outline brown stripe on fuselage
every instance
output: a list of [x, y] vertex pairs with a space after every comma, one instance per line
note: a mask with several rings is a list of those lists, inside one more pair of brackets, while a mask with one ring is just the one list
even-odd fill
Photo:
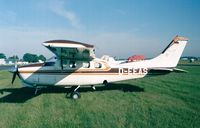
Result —
[[53, 72], [55, 74], [60, 73], [65, 74], [80, 73], [84, 74], [91, 73], [119, 73], [119, 69], [117, 68], [113, 68], [109, 70], [94, 70], [96, 69], [92, 70], [44, 70], [30, 71], [32, 70], [26, 71], [19, 71], [19, 73], [48, 73], [52, 74]]
[[[32, 73], [42, 75], [124, 75], [122, 76], [127, 75], [132, 75], [130, 74], [134, 75], [134, 74], [126, 72], [121, 73], [119, 72], [119, 68], [113, 68], [107, 71], [105, 70], [94, 70], [96, 69], [92, 70], [45, 70], [29, 71], [20, 71], [18, 72], [24, 74], [28, 73]], [[143, 75], [145, 74], [139, 73], [139, 70], [136, 71], [138, 72], [134, 72], [138, 75]]]
[[[44, 75], [99, 75], [100, 76], [105, 75], [103, 76], [108, 75], [121, 75], [125, 76], [132, 75], [145, 75], [143, 74], [126, 74], [112, 73], [37, 73], [35, 74]], [[24, 74], [23, 72], [22, 74]]]

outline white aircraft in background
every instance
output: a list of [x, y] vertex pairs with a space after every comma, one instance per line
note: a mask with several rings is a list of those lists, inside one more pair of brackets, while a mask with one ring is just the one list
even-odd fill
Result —
[[94, 49], [93, 45], [86, 44], [78, 42], [66, 40], [53, 40], [44, 42], [43, 45], [56, 55], [55, 61], [51, 61], [43, 63], [34, 64], [16, 67], [13, 73], [12, 83], [13, 83], [17, 75], [25, 86], [35, 88], [35, 95], [39, 89], [49, 86], [53, 86], [74, 87], [74, 89], [71, 93], [71, 97], [74, 99], [78, 99], [80, 97], [80, 93], [78, 91], [79, 88], [85, 86], [91, 86], [95, 91], [95, 85], [99, 85], [103, 83], [105, 85], [110, 82], [113, 82], [125, 80], [142, 78], [148, 75], [159, 75], [168, 73], [174, 71], [183, 71], [183, 70], [175, 68], [188, 41], [188, 38], [176, 36], [160, 55], [152, 59], [133, 62], [127, 62], [115, 61], [112, 57], [105, 56], [100, 59], [95, 57]]

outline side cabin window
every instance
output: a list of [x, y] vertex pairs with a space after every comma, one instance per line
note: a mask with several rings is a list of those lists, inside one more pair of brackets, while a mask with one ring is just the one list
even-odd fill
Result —
[[81, 68], [82, 66], [80, 62], [80, 61], [75, 60], [71, 60], [65, 59], [67, 60], [63, 60], [61, 63], [63, 71], [64, 70], [65, 70], [76, 69], [74, 70]]
[[90, 62], [83, 62], [82, 67], [85, 68], [90, 68]]
[[63, 60], [61, 64], [62, 64], [62, 67], [64, 70], [69, 69], [74, 69], [78, 67], [78, 65], [77, 61], [71, 60]]
[[102, 68], [102, 64], [98, 62], [97, 61], [94, 65], [95, 68]]
[[80, 68], [90, 68], [91, 66], [90, 62], [85, 60], [86, 61], [71, 59], [69, 59], [62, 57], [60, 61], [61, 67], [63, 70], [76, 70]]

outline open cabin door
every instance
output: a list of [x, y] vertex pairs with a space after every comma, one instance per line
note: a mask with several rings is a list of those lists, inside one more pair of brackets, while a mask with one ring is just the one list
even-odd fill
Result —
[[57, 56], [58, 60], [60, 60], [60, 66], [62, 70], [66, 65], [67, 64], [74, 63], [75, 61], [75, 64], [73, 64], [74, 66], [78, 60], [80, 63], [81, 61], [84, 62], [86, 61], [87, 62], [95, 58], [95, 50], [93, 45], [83, 43], [74, 41], [66, 40], [54, 40], [50, 41], [47, 41], [42, 44]]

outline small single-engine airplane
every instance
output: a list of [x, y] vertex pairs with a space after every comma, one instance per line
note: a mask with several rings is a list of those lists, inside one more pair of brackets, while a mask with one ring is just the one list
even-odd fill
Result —
[[44, 42], [43, 45], [56, 55], [55, 61], [48, 61], [44, 63], [32, 64], [18, 67], [17, 65], [13, 71], [12, 85], [17, 75], [21, 80], [25, 86], [31, 87], [35, 88], [35, 95], [39, 89], [52, 85], [54, 86], [73, 87], [73, 91], [71, 92], [71, 96], [73, 99], [77, 99], [80, 97], [80, 93], [77, 91], [80, 87], [85, 86], [91, 86], [95, 91], [95, 85], [99, 85], [102, 84], [107, 85], [107, 83], [125, 80], [142, 78], [148, 75], [159, 75], [168, 73], [174, 71], [185, 71], [180, 69], [175, 68], [188, 41], [188, 39], [184, 37], [176, 36], [160, 55], [152, 59], [133, 62], [121, 61], [115, 61], [112, 57], [104, 56], [100, 59], [95, 57], [95, 53], [94, 46], [87, 44], [73, 41], [65, 40], [53, 40]]

